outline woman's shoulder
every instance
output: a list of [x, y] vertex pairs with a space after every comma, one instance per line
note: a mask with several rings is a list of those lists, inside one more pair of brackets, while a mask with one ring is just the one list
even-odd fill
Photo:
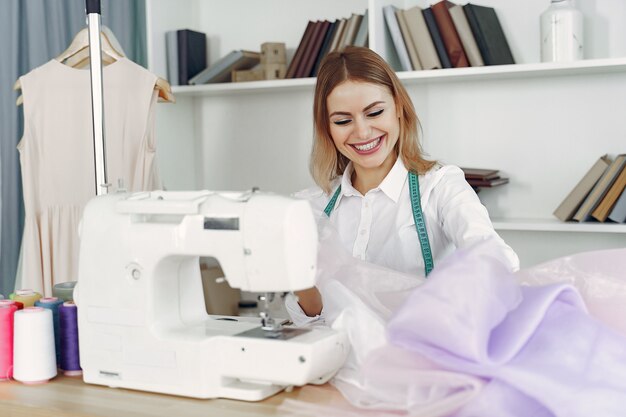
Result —
[[[292, 197], [300, 199], [308, 200], [312, 207], [314, 211], [323, 211], [331, 197], [327, 194], [318, 186], [314, 186], [299, 191], [292, 194]], [[340, 178], [336, 179], [332, 182], [331, 189], [334, 191], [340, 182]]]
[[425, 188], [435, 188], [433, 187], [452, 183], [465, 182], [464, 174], [461, 168], [455, 165], [443, 164], [437, 161], [430, 170], [423, 174], [423, 180]]

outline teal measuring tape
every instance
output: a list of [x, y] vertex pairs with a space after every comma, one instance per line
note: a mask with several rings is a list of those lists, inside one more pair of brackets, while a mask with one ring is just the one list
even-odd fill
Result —
[[[420, 196], [418, 176], [413, 172], [409, 172], [408, 176], [409, 180], [410, 196], [412, 208], [412, 212], [420, 244], [425, 266], [425, 275], [427, 276], [432, 270], [434, 266], [428, 235], [426, 229], [420, 201], [421, 200]], [[341, 185], [339, 185], [323, 212], [329, 217], [334, 208], [341, 191]]]

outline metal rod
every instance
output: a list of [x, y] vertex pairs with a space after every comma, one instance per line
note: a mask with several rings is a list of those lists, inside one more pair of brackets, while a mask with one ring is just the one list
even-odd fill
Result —
[[108, 193], [108, 187], [111, 185], [108, 183], [106, 157], [106, 147], [104, 121], [103, 85], [102, 78], [102, 64], [100, 34], [100, 18], [99, 1], [95, 10], [92, 1], [87, 0], [87, 16], [89, 40], [90, 69], [91, 77], [91, 90], [94, 154], [95, 178], [95, 189], [96, 195], [103, 195]]

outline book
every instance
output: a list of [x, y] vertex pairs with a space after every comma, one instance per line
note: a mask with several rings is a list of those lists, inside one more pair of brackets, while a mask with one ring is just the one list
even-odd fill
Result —
[[426, 70], [443, 68], [436, 50], [431, 36], [423, 16], [422, 9], [416, 6], [404, 11], [404, 15], [407, 22], [408, 28], [418, 55], [422, 68]]
[[314, 21], [309, 21], [306, 27], [302, 37], [299, 44], [289, 65], [287, 71], [286, 78], [294, 78], [296, 71], [302, 56], [305, 52], [306, 44], [311, 34], [314, 27]]
[[484, 66], [483, 60], [466, 17], [465, 13], [461, 5], [455, 5], [448, 9], [451, 17], [461, 41], [469, 62], [472, 67]]
[[319, 53], [314, 64], [313, 70], [310, 75], [314, 77], [317, 76], [318, 70], [322, 60], [328, 54], [332, 38], [337, 29], [338, 23], [336, 19], [335, 21], [331, 23], [326, 33]]
[[338, 46], [339, 49], [352, 44], [356, 35], [356, 31], [358, 30], [362, 16], [358, 14], [353, 13], [350, 18], [348, 18], [344, 32]]
[[227, 82], [231, 81], [231, 72], [235, 70], [241, 70], [250, 69], [259, 63], [261, 54], [258, 52], [243, 50], [234, 50], [189, 80], [189, 84], [196, 85], [201, 84]]
[[413, 42], [413, 40], [410, 34], [407, 21], [404, 15], [404, 10], [398, 9], [396, 11], [396, 15], [402, 36], [407, 49], [412, 66], [412, 70], [421, 70], [422, 68], [419, 58], [417, 54], [417, 50]]
[[592, 217], [601, 222], [606, 221], [612, 209], [623, 192], [626, 187], [626, 164], [620, 172], [612, 186], [609, 189], [604, 197], [592, 213]]
[[509, 183], [509, 179], [505, 178], [497, 177], [497, 178], [481, 180], [479, 179], [465, 179], [473, 188], [478, 187], [487, 187], [487, 188], [505, 184]]
[[330, 25], [330, 21], [317, 21], [311, 38], [302, 57], [301, 62], [298, 66], [294, 78], [305, 78], [310, 76], [312, 70], [319, 52], [327, 30]]
[[594, 186], [608, 167], [611, 162], [607, 155], [603, 155], [597, 160], [591, 168], [587, 171], [583, 177], [570, 192], [553, 213], [560, 221], [570, 221], [574, 215]]
[[514, 64], [515, 62], [494, 8], [481, 6], [468, 3], [462, 7], [464, 11], [480, 52], [485, 65], [493, 65]]
[[621, 223], [626, 223], [626, 190], [624, 190], [620, 196], [609, 214], [608, 219], [614, 222]]
[[592, 211], [595, 209], [608, 190], [612, 185], [626, 163], [626, 154], [622, 154], [617, 156], [605, 171], [583, 202], [572, 219], [576, 221], [582, 222], [590, 220]]
[[368, 26], [369, 22], [368, 13], [368, 9], [366, 9], [361, 20], [360, 24], [354, 39], [353, 44], [354, 46], [365, 47], [368, 45]]
[[398, 8], [392, 5], [388, 5], [383, 7], [384, 18], [396, 51], [397, 55], [399, 59], [402, 71], [412, 71], [412, 66], [400, 29], [395, 13]]
[[177, 31], [173, 30], [166, 32], [166, 38], [167, 78], [171, 86], [172, 85], [179, 85], [178, 66], [178, 36]]
[[474, 168], [469, 168], [461, 167], [461, 169], [464, 173], [465, 178], [468, 179], [486, 180], [493, 179], [498, 177], [499, 170], [492, 169]]
[[337, 29], [335, 32], [331, 41], [331, 46], [330, 44], [329, 52], [331, 52], [337, 50], [339, 45], [340, 39], [341, 39], [347, 23], [347, 19], [345, 18], [341, 18], [338, 22]]
[[430, 6], [434, 17], [452, 66], [456, 68], [469, 66], [469, 62], [463, 48], [461, 40], [455, 26], [448, 9], [455, 5], [447, 0], [442, 0]]
[[431, 8], [430, 7], [422, 10], [422, 13], [427, 27], [434, 45], [436, 51], [440, 61], [442, 68], [453, 68], [449, 58], [441, 35], [437, 26], [437, 24]]
[[178, 73], [178, 81], [179, 85], [188, 85], [190, 79], [195, 76], [207, 67], [207, 56], [206, 35], [203, 33], [187, 29], [177, 30]]

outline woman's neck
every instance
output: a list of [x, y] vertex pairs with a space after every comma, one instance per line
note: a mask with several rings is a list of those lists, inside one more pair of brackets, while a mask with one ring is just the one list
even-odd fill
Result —
[[355, 165], [351, 180], [354, 188], [364, 195], [370, 190], [378, 187], [391, 170], [397, 159], [396, 155], [392, 152], [380, 166], [372, 168], [365, 168]]

